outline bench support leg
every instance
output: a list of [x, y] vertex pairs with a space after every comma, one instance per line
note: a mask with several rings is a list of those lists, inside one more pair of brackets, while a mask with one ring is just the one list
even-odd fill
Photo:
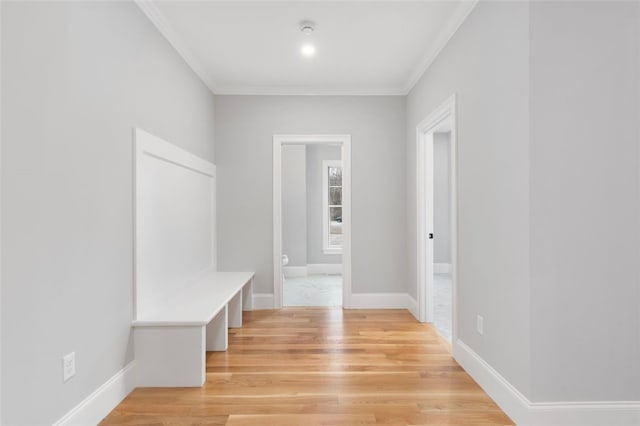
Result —
[[228, 309], [226, 304], [225, 307], [206, 325], [206, 347], [207, 351], [226, 351], [228, 346]]
[[242, 327], [242, 312], [243, 292], [239, 291], [228, 303], [228, 312], [229, 328], [238, 328]]
[[244, 285], [242, 289], [242, 311], [251, 311], [253, 306], [252, 302], [253, 284], [253, 277], [249, 282]]
[[134, 327], [134, 348], [136, 363], [137, 387], [198, 387], [203, 385], [205, 381], [205, 326], [155, 326], [151, 327]]

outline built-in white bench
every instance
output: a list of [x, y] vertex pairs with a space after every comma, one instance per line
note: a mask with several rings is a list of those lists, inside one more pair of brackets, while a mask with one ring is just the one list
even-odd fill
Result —
[[226, 351], [228, 344], [228, 328], [238, 328], [242, 326], [242, 310], [251, 310], [253, 272], [212, 272], [206, 274], [194, 283], [166, 296], [164, 303], [160, 303], [151, 311], [139, 316], [133, 323], [134, 331], [134, 349], [139, 387], [178, 387], [201, 386], [205, 383], [206, 351]]
[[205, 383], [206, 351], [223, 351], [227, 349], [228, 328], [242, 326], [242, 311], [251, 309], [253, 272], [216, 272], [216, 259], [215, 217], [216, 209], [215, 184], [215, 165], [182, 149], [137, 128], [135, 134], [135, 204], [135, 274], [133, 332], [134, 355], [136, 362], [137, 387], [176, 387], [201, 386]]

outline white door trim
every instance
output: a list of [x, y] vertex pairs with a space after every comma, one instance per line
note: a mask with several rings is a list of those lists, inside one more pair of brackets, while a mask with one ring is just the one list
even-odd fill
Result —
[[351, 308], [351, 164], [351, 135], [273, 135], [273, 266], [274, 300], [273, 304], [275, 309], [281, 308], [283, 303], [282, 280], [282, 200], [282, 145], [299, 145], [330, 144], [340, 146], [343, 171], [342, 177], [343, 181], [343, 247], [342, 251], [343, 279], [343, 308]]
[[433, 210], [426, 207], [433, 202], [433, 190], [429, 191], [426, 182], [428, 175], [427, 164], [434, 161], [431, 157], [427, 158], [427, 153], [432, 152], [433, 140], [433, 132], [446, 120], [451, 120], [450, 163], [451, 193], [450, 201], [451, 227], [451, 264], [452, 286], [452, 341], [456, 342], [457, 332], [457, 283], [458, 261], [457, 239], [458, 219], [457, 208], [458, 204], [457, 187], [457, 140], [456, 97], [454, 93], [421, 122], [416, 126], [416, 188], [417, 274], [418, 320], [422, 322], [433, 322], [434, 311], [433, 300], [433, 280], [428, 278], [432, 271], [433, 263], [426, 261], [429, 248], [427, 235], [433, 231], [430, 227], [429, 213]]

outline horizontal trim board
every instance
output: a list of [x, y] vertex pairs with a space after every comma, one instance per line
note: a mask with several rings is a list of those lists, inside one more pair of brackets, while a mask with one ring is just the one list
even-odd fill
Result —
[[342, 274], [343, 269], [343, 265], [340, 263], [336, 264], [307, 264], [307, 271], [309, 275], [320, 274]]
[[602, 402], [594, 401], [596, 402], [540, 403], [532, 403], [530, 407], [531, 425], [583, 426], [600, 426], [604, 425], [631, 426], [635, 426], [640, 425], [640, 402], [626, 402], [622, 401], [618, 402]]
[[406, 96], [406, 86], [401, 86], [360, 87], [344, 88], [320, 88], [312, 86], [304, 87], [270, 86], [217, 86], [214, 94], [219, 95], [248, 96]]
[[456, 360], [515, 423], [524, 426], [544, 425], [549, 426], [601, 426], [605, 425], [630, 426], [640, 424], [640, 401], [596, 401], [574, 402], [549, 402], [533, 403], [519, 391], [465, 343], [458, 339], [453, 348], [453, 355]]
[[300, 277], [307, 276], [308, 272], [307, 271], [307, 266], [283, 266], [283, 272], [285, 277], [288, 278]]
[[452, 269], [452, 265], [449, 263], [434, 263], [434, 273], [438, 273], [443, 274], [451, 273]]
[[351, 308], [356, 309], [407, 309], [409, 305], [408, 296], [406, 293], [353, 293], [351, 297]]
[[132, 361], [72, 409], [55, 423], [54, 426], [88, 425], [93, 424], [97, 424], [113, 410], [136, 386], [135, 361]]

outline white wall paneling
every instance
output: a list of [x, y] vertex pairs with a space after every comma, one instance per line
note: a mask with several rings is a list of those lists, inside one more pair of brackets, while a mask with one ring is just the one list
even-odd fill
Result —
[[184, 286], [197, 280], [204, 271], [215, 270], [216, 249], [215, 243], [215, 165], [154, 136], [140, 129], [135, 129], [135, 318], [143, 317], [164, 303], [164, 299]]

